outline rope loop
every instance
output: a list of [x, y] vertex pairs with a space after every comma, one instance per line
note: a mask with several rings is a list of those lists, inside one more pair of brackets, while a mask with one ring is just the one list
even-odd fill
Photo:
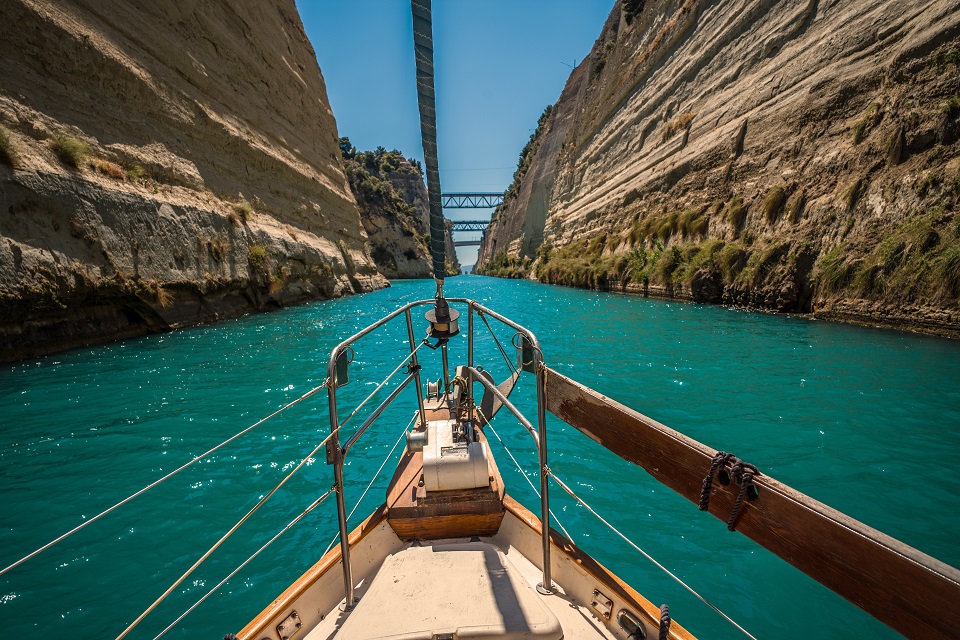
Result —
[[727, 527], [729, 531], [734, 531], [736, 527], [736, 521], [738, 517], [743, 503], [744, 497], [756, 495], [754, 494], [747, 494], [752, 487], [756, 491], [753, 482], [753, 477], [760, 474], [752, 464], [738, 462], [730, 476], [740, 485], [740, 489], [730, 516], [727, 522]]
[[708, 511], [709, 501], [714, 476], [718, 469], [723, 467], [729, 461], [736, 460], [736, 457], [730, 453], [719, 451], [714, 457], [708, 472], [703, 482], [699, 505], [699, 511]]
[[[722, 484], [728, 484], [732, 479], [740, 488], [733, 509], [727, 521], [727, 530], [734, 531], [736, 527], [736, 521], [739, 516], [744, 499], [753, 500], [759, 495], [752, 479], [761, 474], [756, 466], [741, 460], [731, 453], [720, 451], [714, 456], [702, 486], [699, 504], [699, 511], [707, 511], [714, 477], [718, 477]], [[724, 468], [728, 463], [732, 464], [729, 474], [724, 475]]]
[[671, 619], [669, 613], [669, 608], [667, 604], [662, 604], [660, 608], [659, 631], [658, 640], [667, 640], [671, 623]]

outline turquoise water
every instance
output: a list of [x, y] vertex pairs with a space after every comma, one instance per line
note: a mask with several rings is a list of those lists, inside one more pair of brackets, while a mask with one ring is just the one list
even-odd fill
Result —
[[[712, 307], [665, 302], [472, 276], [448, 280], [447, 295], [473, 297], [536, 331], [549, 365], [710, 446], [734, 452], [768, 474], [954, 566], [960, 566], [960, 492], [954, 480], [960, 448], [960, 342]], [[403, 303], [432, 295], [431, 281], [396, 282], [389, 290], [248, 317], [217, 325], [65, 353], [0, 369], [0, 567], [10, 563], [323, 382], [328, 352], [339, 341]], [[9, 637], [114, 638], [318, 443], [329, 429], [325, 393], [317, 395], [0, 578], [0, 624]], [[551, 467], [603, 515], [759, 638], [854, 637], [893, 638], [895, 633], [667, 489], [566, 425], [551, 421]], [[329, 499], [166, 636], [219, 638], [239, 629], [316, 560], [335, 534], [335, 504]], [[131, 637], [150, 639], [331, 485], [333, 476], [321, 453], [140, 625]], [[578, 544], [656, 603], [669, 603], [674, 618], [702, 638], [738, 638], [738, 633], [554, 488], [553, 509]], [[393, 354], [404, 347], [405, 328], [398, 324], [358, 344], [350, 384], [340, 391], [342, 415], [355, 406], [396, 363]], [[348, 505], [353, 505], [409, 420], [412, 404], [392, 408], [365, 436], [347, 461]], [[527, 469], [536, 469], [530, 437], [504, 412], [493, 425]], [[536, 497], [492, 438], [507, 490], [535, 511]], [[354, 526], [382, 501], [391, 463], [350, 520]], [[514, 397], [528, 415], [534, 415], [532, 378], [525, 375]], [[499, 380], [507, 370], [488, 337], [478, 341]], [[437, 354], [421, 350], [428, 370], [438, 362]], [[453, 346], [454, 355], [465, 353], [465, 338]], [[504, 344], [512, 334], [494, 325]]]

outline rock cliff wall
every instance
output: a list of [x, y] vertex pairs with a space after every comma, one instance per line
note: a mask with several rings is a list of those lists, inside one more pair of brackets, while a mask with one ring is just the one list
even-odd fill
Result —
[[[350, 187], [360, 207], [362, 223], [368, 235], [371, 254], [379, 271], [390, 279], [432, 278], [432, 264], [429, 254], [429, 217], [428, 194], [419, 163], [406, 159], [398, 150], [388, 151], [381, 147], [374, 151], [358, 151], [350, 143], [347, 137], [339, 139]], [[446, 232], [447, 275], [457, 275], [461, 271], [449, 227]]]
[[549, 282], [778, 310], [960, 336], [960, 144], [960, 4], [954, 0], [861, 0], [850, 2], [823, 0], [628, 0], [616, 3], [589, 57], [574, 71], [540, 135], [530, 165], [514, 197], [509, 198], [486, 233], [477, 266], [489, 274], [536, 277]]
[[292, 0], [232, 3], [219, 0], [200, 5], [189, 0], [131, 3], [118, 0], [7, 0], [0, 5], [0, 359], [11, 359], [80, 345], [220, 319], [255, 310], [386, 286], [365, 248], [366, 236], [342, 167], [334, 119], [327, 102], [324, 81]]

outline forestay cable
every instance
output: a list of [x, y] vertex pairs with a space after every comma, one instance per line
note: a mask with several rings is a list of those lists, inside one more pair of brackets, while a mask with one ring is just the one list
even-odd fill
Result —
[[628, 538], [587, 504], [571, 489], [554, 474], [552, 470], [547, 470], [548, 475], [552, 477], [562, 489], [628, 544], [706, 605], [721, 616], [745, 635], [753, 640], [757, 639], [730, 617], [706, 599], [676, 575]]
[[148, 485], [93, 517], [8, 566], [0, 571], [0, 576], [81, 530], [99, 519], [158, 485], [162, 483], [228, 444], [298, 403], [310, 397], [327, 386], [329, 378], [320, 385], [312, 389], [295, 400], [291, 402], [200, 455], [195, 457], [175, 470]]
[[309, 506], [248, 558], [184, 612], [153, 639], [157, 640], [162, 637], [207, 599], [216, 592], [262, 552], [266, 549], [283, 534], [294, 526], [318, 506], [336, 490], [332, 487]]

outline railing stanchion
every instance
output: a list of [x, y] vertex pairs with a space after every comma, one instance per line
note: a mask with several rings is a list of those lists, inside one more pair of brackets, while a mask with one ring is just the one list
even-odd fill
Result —
[[415, 371], [415, 380], [417, 388], [418, 406], [420, 420], [419, 424], [425, 428], [426, 426], [426, 421], [423, 392], [419, 370], [418, 359], [416, 353], [416, 347], [411, 312], [408, 307], [405, 312], [408, 335], [412, 355], [411, 360], [411, 364]]
[[449, 370], [448, 351], [447, 343], [444, 343], [441, 348], [442, 358], [443, 380], [445, 402], [449, 402], [450, 396], [450, 390], [449, 386], [450, 382]]
[[338, 430], [339, 423], [336, 398], [337, 381], [336, 358], [341, 348], [337, 347], [332, 353], [328, 365], [329, 384], [328, 389], [328, 401], [331, 430], [332, 436], [327, 444], [327, 462], [334, 465], [335, 486], [337, 495], [337, 506], [340, 541], [344, 580], [345, 606], [346, 610], [352, 609], [354, 600], [354, 588], [352, 577], [345, 505], [343, 475], [343, 452], [340, 445]]
[[552, 580], [550, 553], [550, 534], [549, 483], [548, 472], [545, 397], [546, 390], [545, 369], [540, 349], [534, 348], [536, 372], [538, 424], [539, 445], [538, 449], [540, 470], [541, 514], [543, 558], [543, 583], [537, 587], [543, 593], [554, 593], [554, 586]]
[[[467, 380], [467, 399], [470, 412], [469, 419], [472, 428], [475, 423], [475, 405], [473, 395], [473, 375], [472, 370], [474, 366], [474, 313], [473, 302], [468, 303], [468, 368], [466, 380]], [[470, 434], [472, 440], [474, 434]]]

